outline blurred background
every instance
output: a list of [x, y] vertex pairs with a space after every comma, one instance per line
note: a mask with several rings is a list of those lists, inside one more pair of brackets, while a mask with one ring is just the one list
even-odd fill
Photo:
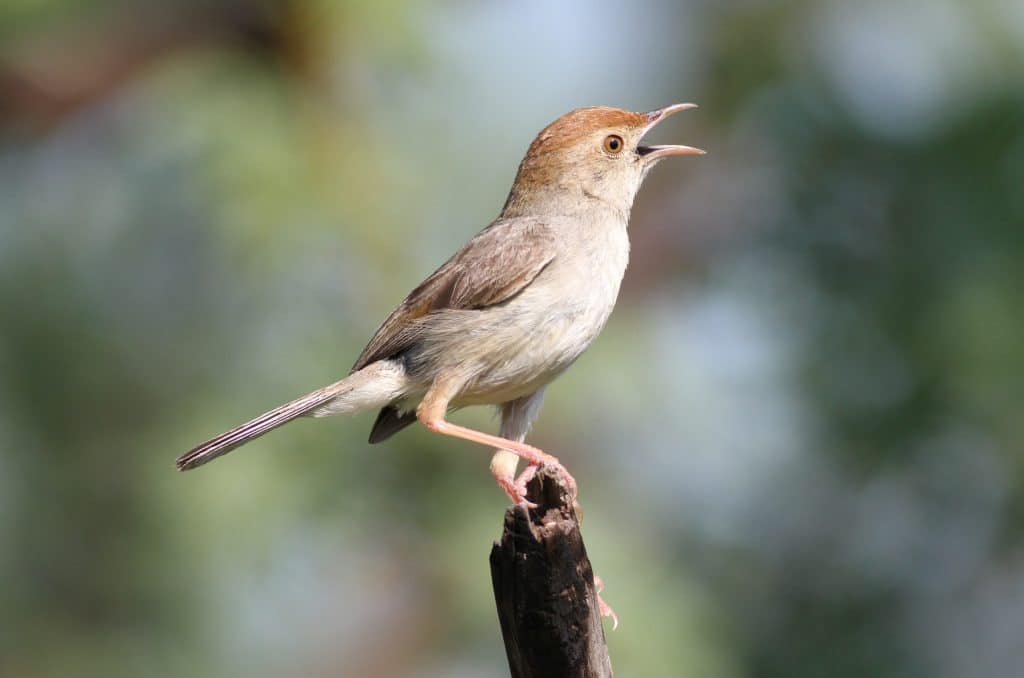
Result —
[[[708, 156], [663, 162], [649, 177], [632, 213], [632, 262], [611, 324], [589, 352], [552, 389], [531, 440], [561, 457], [580, 481], [589, 554], [623, 623], [607, 640], [621, 676], [1018, 676], [1024, 659], [1024, 5], [1014, 0], [569, 2], [6, 0], [0, 7], [0, 674], [7, 676], [503, 676], [507, 668], [490, 589], [487, 556], [507, 502], [488, 474], [488, 451], [412, 429], [377, 447], [365, 444], [373, 416], [297, 422], [194, 474], [175, 473], [174, 456], [225, 428], [344, 374], [377, 325], [409, 289], [498, 213], [525, 147], [540, 128], [569, 109], [598, 103], [645, 110], [684, 100], [702, 105], [658, 128], [655, 142], [699, 145]], [[495, 428], [489, 411], [465, 411], [455, 420]]]

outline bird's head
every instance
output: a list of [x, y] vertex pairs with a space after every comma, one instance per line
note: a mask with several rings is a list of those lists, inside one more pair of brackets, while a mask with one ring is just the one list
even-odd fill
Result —
[[649, 130], [673, 113], [697, 107], [684, 102], [646, 113], [637, 113], [609, 107], [582, 108], [563, 115], [543, 129], [533, 141], [521, 163], [502, 216], [541, 216], [572, 213], [597, 201], [628, 214], [637, 191], [648, 170], [661, 159], [674, 155], [704, 154], [702, 150], [682, 145], [644, 146], [640, 142]]

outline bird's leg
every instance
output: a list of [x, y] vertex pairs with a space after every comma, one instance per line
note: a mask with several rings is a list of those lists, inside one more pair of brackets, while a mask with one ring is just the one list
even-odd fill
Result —
[[[523, 442], [539, 412], [544, 394], [543, 387], [536, 392], [501, 405], [501, 420], [500, 437], [518, 442]], [[534, 504], [525, 499], [527, 482], [535, 475], [538, 466], [531, 464], [516, 478], [515, 474], [519, 458], [515, 453], [504, 450], [497, 450], [492, 459], [490, 468], [499, 485], [515, 504], [523, 503], [530, 508], [535, 508]]]
[[430, 431], [474, 442], [487, 446], [506, 450], [526, 460], [529, 464], [538, 466], [549, 465], [557, 469], [562, 476], [574, 500], [578, 494], [575, 480], [557, 458], [525, 443], [520, 443], [477, 431], [448, 422], [440, 417], [420, 417], [418, 409], [418, 418]]
[[435, 382], [417, 408], [417, 418], [425, 427], [434, 432], [474, 442], [504, 451], [510, 452], [526, 460], [529, 464], [538, 466], [545, 465], [554, 466], [562, 476], [574, 502], [577, 495], [576, 482], [557, 458], [537, 448], [524, 443], [481, 432], [446, 421], [444, 417], [452, 397], [446, 382]]
[[[499, 486], [511, 500], [515, 504], [522, 504], [529, 508], [536, 508], [536, 504], [526, 499], [526, 484], [515, 477], [515, 470], [518, 464], [519, 458], [515, 453], [505, 450], [497, 450], [491, 460], [490, 469]], [[527, 468], [538, 468], [535, 466], [527, 466]]]
[[512, 457], [513, 463], [518, 461], [519, 457], [513, 453], [505, 450], [498, 450], [492, 459], [491, 470], [500, 488], [507, 494], [514, 504], [522, 504], [529, 508], [536, 508], [537, 504], [526, 499], [527, 485], [536, 474], [539, 466], [532, 464], [527, 464], [526, 468], [517, 476], [514, 475], [514, 464], [508, 472], [502, 468], [505, 455]]

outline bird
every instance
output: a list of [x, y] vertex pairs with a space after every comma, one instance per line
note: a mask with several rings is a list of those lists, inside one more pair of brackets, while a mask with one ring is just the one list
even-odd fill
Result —
[[[603, 106], [580, 108], [563, 115], [544, 127], [528, 147], [500, 215], [415, 288], [384, 320], [344, 378], [282, 405], [194, 447], [175, 460], [179, 470], [194, 469], [295, 419], [379, 410], [368, 443], [380, 443], [418, 420], [429, 431], [494, 448], [489, 470], [513, 503], [526, 503], [526, 484], [541, 466], [549, 465], [560, 474], [576, 501], [577, 483], [556, 457], [524, 442], [538, 416], [547, 386], [573, 364], [602, 331], [614, 307], [629, 258], [628, 222], [635, 196], [651, 168], [667, 157], [704, 154], [702, 149], [679, 145], [641, 145], [642, 138], [655, 126], [677, 112], [697, 107], [681, 102], [645, 113]], [[446, 417], [449, 411], [475, 405], [496, 406], [500, 414], [499, 436], [451, 423]], [[528, 465], [517, 478], [520, 457]]]

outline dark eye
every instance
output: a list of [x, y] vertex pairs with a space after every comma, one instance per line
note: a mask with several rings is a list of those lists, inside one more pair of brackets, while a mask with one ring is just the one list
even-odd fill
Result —
[[606, 137], [603, 143], [603, 147], [606, 152], [612, 154], [618, 154], [624, 147], [624, 142], [621, 136], [613, 134]]

